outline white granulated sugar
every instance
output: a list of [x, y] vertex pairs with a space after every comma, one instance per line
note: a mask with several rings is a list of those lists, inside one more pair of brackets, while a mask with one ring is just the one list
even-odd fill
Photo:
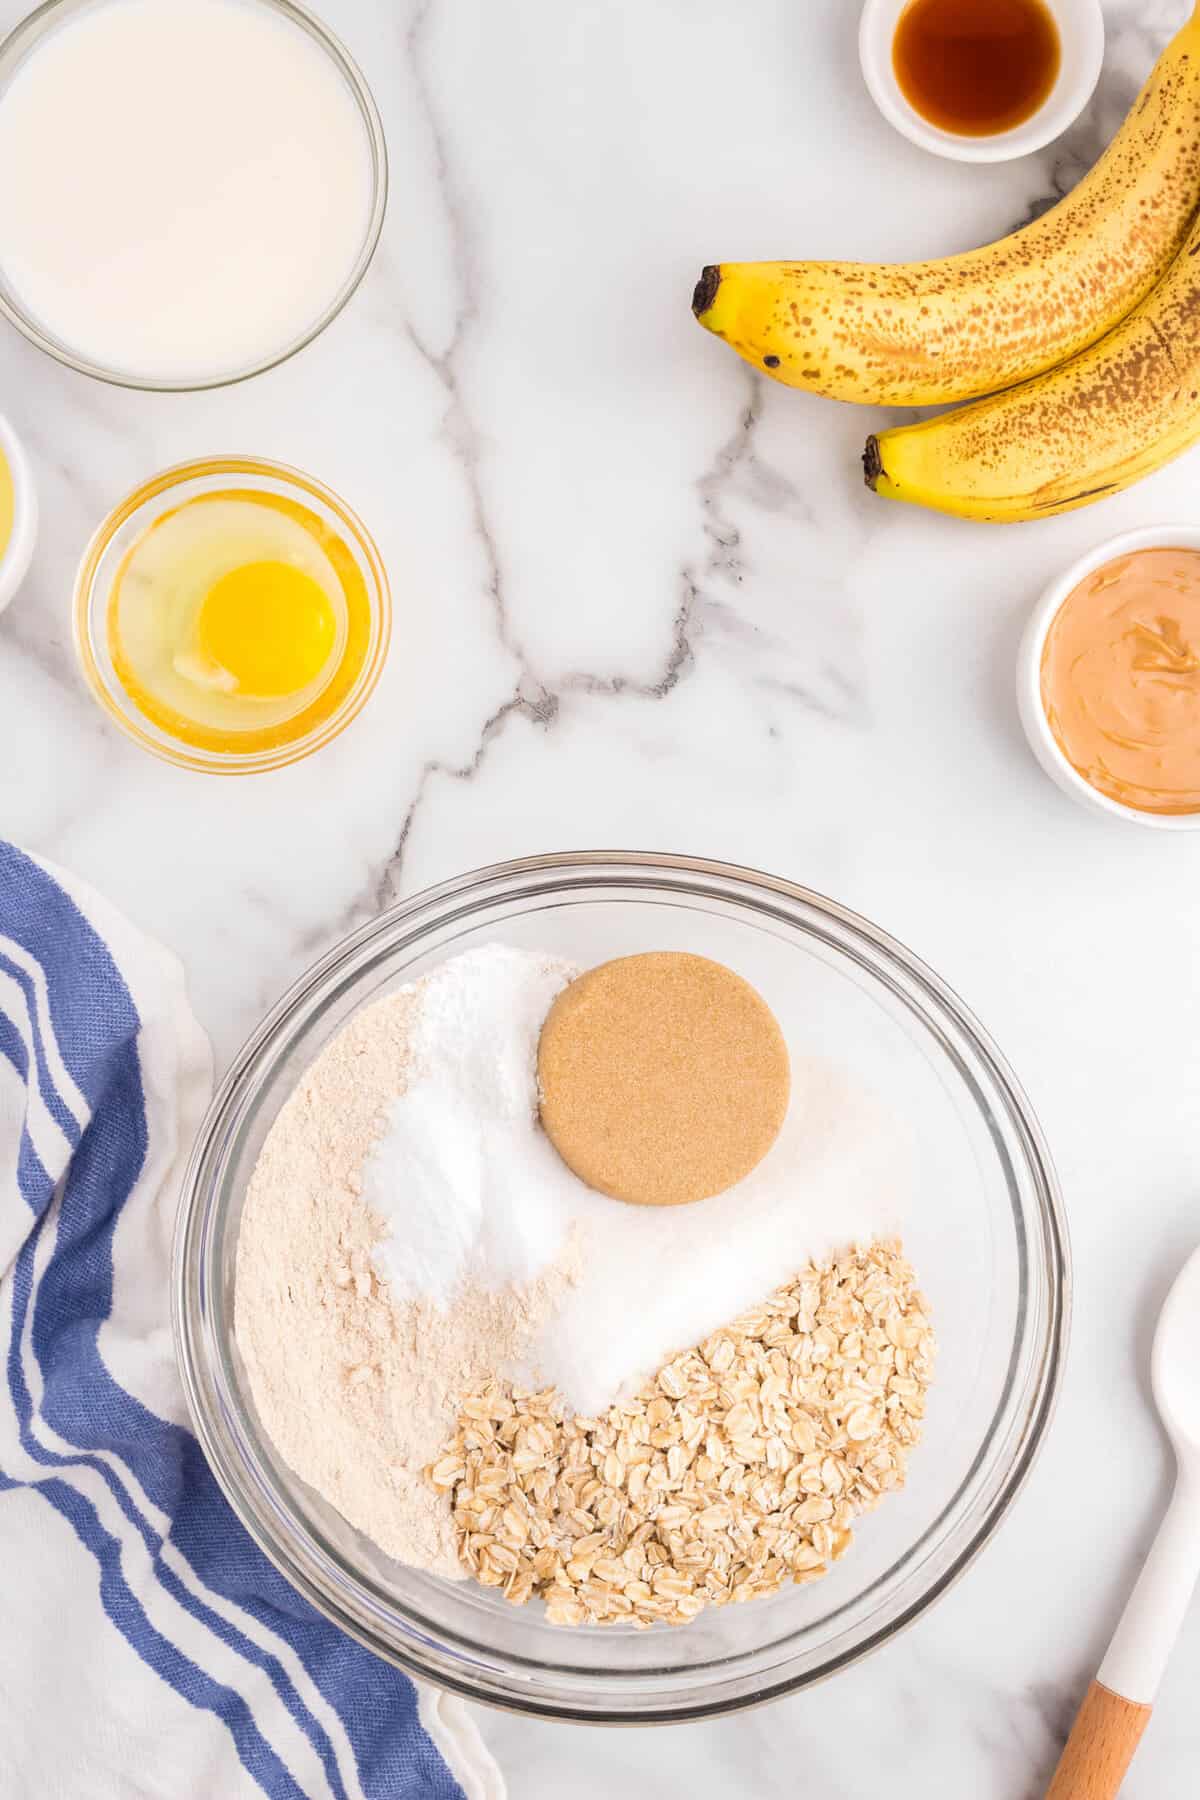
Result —
[[582, 1274], [537, 1337], [530, 1358], [542, 1380], [556, 1385], [578, 1412], [593, 1416], [658, 1368], [672, 1352], [690, 1347], [788, 1281], [807, 1260], [820, 1261], [852, 1245], [900, 1234], [903, 1220], [905, 1145], [896, 1123], [835, 1070], [818, 1061], [792, 1061], [792, 1104], [779, 1137], [763, 1162], [742, 1182], [710, 1199], [679, 1208], [636, 1207], [590, 1195], [580, 1211]]
[[386, 1227], [372, 1254], [394, 1296], [447, 1308], [464, 1282], [487, 1291], [531, 1281], [562, 1255], [574, 1229], [582, 1270], [533, 1341], [522, 1372], [557, 1386], [576, 1410], [592, 1415], [648, 1375], [670, 1354], [695, 1343], [790, 1278], [803, 1263], [901, 1228], [902, 1142], [892, 1120], [835, 1072], [819, 1062], [793, 1063], [792, 1105], [779, 1139], [753, 1174], [722, 1195], [682, 1208], [633, 1207], [590, 1191], [565, 1167], [537, 1120], [536, 1051], [541, 1024], [554, 998], [576, 970], [552, 957], [491, 946], [447, 962], [421, 983], [409, 1032], [409, 1084], [387, 1109], [385, 1130], [362, 1170], [362, 1197]]

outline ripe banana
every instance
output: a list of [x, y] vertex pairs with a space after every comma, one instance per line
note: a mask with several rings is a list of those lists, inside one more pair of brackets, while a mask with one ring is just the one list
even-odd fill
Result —
[[1200, 440], [1200, 223], [1197, 219], [1170, 271], [1140, 305], [1105, 337], [1062, 366], [986, 400], [869, 438], [863, 460], [867, 481], [879, 494], [967, 517], [1001, 522], [1040, 518], [1081, 507], [1132, 484]]
[[1172, 261], [1200, 203], [1200, 0], [1192, 17], [1164, 51], [1121, 129], [1094, 169], [1052, 210], [1003, 240], [976, 251], [940, 260], [893, 266], [835, 262], [721, 264], [704, 269], [692, 300], [699, 322], [777, 380], [829, 397], [872, 404], [921, 406], [959, 401], [998, 390], [1055, 366], [1100, 338], [1147, 294]]

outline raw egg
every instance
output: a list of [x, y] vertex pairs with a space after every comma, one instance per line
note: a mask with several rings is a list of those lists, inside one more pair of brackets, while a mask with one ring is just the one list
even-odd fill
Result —
[[315, 512], [284, 496], [250, 489], [203, 493], [154, 519], [127, 551], [114, 580], [109, 603], [109, 649], [116, 676], [141, 712], [180, 741], [210, 749], [238, 751], [282, 744], [305, 734], [336, 708], [362, 667], [370, 630], [369, 598], [356, 560], [341, 537]]

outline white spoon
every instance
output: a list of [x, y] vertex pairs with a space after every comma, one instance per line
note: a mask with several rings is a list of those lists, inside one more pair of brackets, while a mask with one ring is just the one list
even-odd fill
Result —
[[1200, 1249], [1188, 1260], [1169, 1292], [1158, 1321], [1152, 1355], [1152, 1385], [1156, 1404], [1177, 1455], [1177, 1478], [1170, 1505], [1099, 1670], [1080, 1709], [1045, 1800], [1110, 1800], [1118, 1793], [1146, 1723], [1200, 1572]]

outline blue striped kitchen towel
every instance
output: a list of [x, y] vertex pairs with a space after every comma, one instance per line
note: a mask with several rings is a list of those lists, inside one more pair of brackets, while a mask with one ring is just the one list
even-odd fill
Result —
[[188, 1429], [167, 1320], [170, 1249], [177, 1176], [211, 1088], [209, 1048], [188, 1007], [180, 965], [72, 879], [0, 841], [0, 1341], [6, 1369], [0, 1392], [0, 1790], [1, 1800], [463, 1800], [502, 1800], [502, 1782], [462, 1704], [413, 1684], [329, 1625], [291, 1589], [237, 1524]]

